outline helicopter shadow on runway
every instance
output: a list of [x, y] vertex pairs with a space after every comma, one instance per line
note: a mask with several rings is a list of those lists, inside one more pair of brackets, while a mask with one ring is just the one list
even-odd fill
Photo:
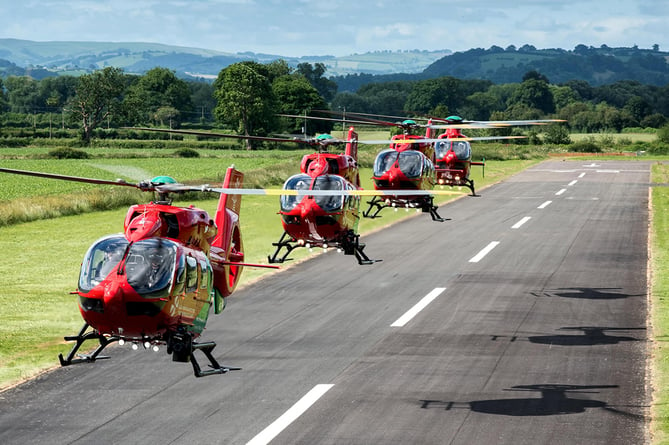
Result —
[[607, 345], [614, 345], [623, 342], [629, 342], [644, 341], [644, 339], [626, 335], [608, 335], [607, 331], [621, 332], [632, 331], [645, 331], [645, 328], [628, 328], [622, 327], [618, 328], [612, 327], [582, 326], [577, 327], [562, 327], [557, 329], [563, 331], [581, 331], [583, 335], [577, 335], [561, 334], [551, 335], [529, 336], [528, 340], [533, 343], [555, 346], [584, 346]]
[[573, 385], [553, 384], [516, 385], [504, 391], [519, 391], [540, 392], [542, 397], [509, 398], [478, 400], [467, 402], [444, 401], [438, 400], [420, 400], [420, 409], [442, 409], [448, 411], [458, 409], [468, 409], [474, 412], [497, 415], [516, 416], [544, 416], [585, 413], [587, 409], [596, 408], [603, 409], [614, 414], [621, 415], [636, 420], [643, 421], [645, 415], [636, 413], [641, 412], [647, 407], [632, 405], [613, 406], [604, 401], [588, 398], [573, 398], [568, 396], [572, 394], [599, 394], [600, 390], [620, 388], [618, 385]]
[[620, 292], [621, 288], [597, 288], [575, 287], [573, 288], [561, 288], [553, 290], [546, 290], [539, 292], [532, 292], [533, 295], [537, 297], [550, 297], [573, 298], [580, 299], [603, 300], [610, 300], [627, 298], [632, 297], [646, 297], [646, 294], [627, 294]]

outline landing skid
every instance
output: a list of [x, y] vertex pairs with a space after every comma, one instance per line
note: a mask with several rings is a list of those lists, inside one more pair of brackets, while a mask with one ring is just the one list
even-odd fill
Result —
[[[363, 217], [374, 218], [378, 217], [379, 212], [385, 208], [391, 207], [396, 209], [399, 208], [391, 205], [392, 204], [387, 204], [383, 197], [375, 196], [372, 200], [368, 201], [369, 206], [367, 210], [363, 212]], [[442, 222], [449, 220], [438, 215], [438, 208], [433, 203], [433, 197], [431, 196], [418, 202], [415, 208], [419, 208], [424, 213], [430, 213], [433, 221]]]
[[[290, 260], [288, 256], [295, 248], [302, 247], [294, 241], [285, 231], [279, 241], [271, 244], [276, 247], [276, 249], [273, 255], [268, 257], [269, 263], [282, 263], [287, 260]], [[282, 255], [280, 255], [281, 249], [286, 249], [286, 252]]]
[[[67, 336], [63, 338], [67, 341], [74, 341], [76, 342], [66, 357], [59, 353], [59, 360], [62, 367], [85, 362], [90, 363], [100, 359], [109, 359], [109, 356], [98, 356], [106, 346], [111, 343], [119, 340], [119, 337], [113, 336], [105, 336], [94, 330], [87, 332], [89, 326], [86, 322], [76, 336]], [[98, 347], [90, 354], [76, 354], [84, 342], [93, 339], [97, 339], [99, 343]]]
[[[168, 354], [172, 354], [172, 360], [179, 362], [190, 362], [192, 366], [195, 377], [201, 377], [218, 374], [224, 374], [230, 371], [241, 370], [241, 368], [220, 365], [211, 353], [217, 344], [214, 342], [197, 343], [193, 341], [192, 334], [181, 328], [175, 332], [171, 333], [167, 342], [167, 350]], [[198, 350], [202, 351], [209, 360], [209, 365], [210, 369], [203, 371], [194, 354]]]
[[[382, 261], [370, 259], [364, 252], [365, 244], [359, 242], [359, 235], [350, 230], [343, 238], [340, 242], [334, 242], [333, 245], [339, 245], [345, 255], [354, 255], [360, 265], [367, 265]], [[279, 241], [272, 244], [277, 248], [272, 256], [268, 256], [269, 263], [282, 263], [287, 260], [291, 260], [287, 257], [294, 249], [305, 246], [303, 244], [299, 244], [290, 236], [284, 232]], [[281, 249], [286, 249], [282, 256]]]
[[[190, 362], [196, 377], [201, 377], [216, 374], [224, 374], [230, 371], [242, 369], [240, 368], [220, 365], [213, 356], [212, 352], [216, 345], [214, 342], [197, 343], [192, 340], [192, 335], [182, 329], [177, 333], [173, 333], [169, 338], [167, 352], [173, 355], [173, 361]], [[59, 360], [62, 367], [80, 363], [91, 363], [103, 359], [107, 359], [111, 357], [99, 355], [107, 345], [121, 339], [117, 336], [106, 336], [101, 334], [96, 330], [87, 331], [90, 326], [86, 322], [76, 336], [68, 336], [64, 337], [66, 341], [76, 341], [66, 358], [59, 354]], [[85, 341], [94, 339], [99, 341], [98, 347], [90, 354], [76, 354]], [[202, 351], [209, 360], [209, 370], [202, 370], [194, 355], [197, 350]]]

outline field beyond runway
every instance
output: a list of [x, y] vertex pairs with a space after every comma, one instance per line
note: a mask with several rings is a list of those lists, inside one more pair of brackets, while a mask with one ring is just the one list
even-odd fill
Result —
[[421, 214], [364, 238], [367, 254], [384, 262], [360, 267], [353, 258], [330, 252], [258, 281], [234, 294], [222, 315], [211, 318], [204, 339], [218, 342], [214, 354], [221, 363], [244, 368], [227, 375], [195, 379], [189, 365], [170, 362], [170, 356], [116, 346], [108, 350], [111, 360], [59, 369], [0, 394], [0, 442], [4, 444], [117, 443], [217, 443], [330, 444], [395, 443], [446, 444], [632, 444], [648, 442], [647, 346], [647, 242], [650, 163], [643, 161], [546, 161], [482, 192], [482, 196], [462, 198], [439, 209], [448, 222], [436, 223]]

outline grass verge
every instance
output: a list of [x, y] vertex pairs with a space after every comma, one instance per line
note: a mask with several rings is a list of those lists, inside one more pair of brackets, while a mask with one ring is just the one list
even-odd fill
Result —
[[649, 247], [650, 251], [649, 272], [650, 296], [651, 351], [651, 383], [652, 398], [651, 407], [651, 426], [652, 444], [669, 444], [669, 277], [665, 273], [669, 268], [669, 186], [669, 162], [658, 162], [653, 167], [652, 182], [659, 185], [652, 188], [651, 192], [652, 206]]

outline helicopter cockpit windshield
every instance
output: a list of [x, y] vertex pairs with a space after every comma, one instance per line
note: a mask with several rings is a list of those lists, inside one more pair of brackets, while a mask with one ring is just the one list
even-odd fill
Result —
[[[311, 189], [312, 177], [306, 174], [297, 174], [287, 179], [283, 187], [284, 190], [296, 190], [301, 191]], [[282, 211], [287, 212], [292, 210], [302, 200], [304, 196], [288, 195], [281, 195], [280, 200], [280, 206]]]
[[[326, 175], [324, 176], [320, 176], [316, 178], [313, 186], [313, 190], [327, 190], [340, 191], [345, 189], [345, 183], [342, 177], [331, 175]], [[315, 196], [314, 200], [324, 211], [329, 212], [339, 211], [343, 207], [344, 197], [341, 195], [332, 195], [330, 196]]]
[[125, 266], [128, 284], [140, 295], [154, 297], [163, 296], [169, 294], [170, 287], [175, 270], [177, 247], [174, 242], [160, 238], [150, 238], [133, 243], [127, 255]]
[[401, 153], [400, 151], [398, 161], [400, 171], [408, 178], [415, 178], [420, 177], [423, 169], [423, 160], [425, 157], [422, 153], [415, 151], [406, 151]]
[[390, 169], [398, 158], [399, 152], [392, 149], [389, 149], [382, 151], [377, 155], [374, 166], [374, 176], [381, 176]]
[[471, 158], [471, 147], [469, 141], [457, 141], [443, 140], [445, 141], [440, 141], [435, 144], [435, 154], [437, 159], [441, 159], [445, 158], [448, 152], [452, 149], [458, 160], [462, 160], [463, 161]]
[[83, 291], [89, 291], [106, 278], [109, 274], [118, 264], [121, 260], [128, 245], [127, 239], [122, 235], [113, 235], [100, 239], [90, 247], [82, 263], [79, 281], [79, 288]]
[[380, 152], [377, 156], [374, 165], [374, 175], [378, 177], [387, 172], [394, 164], [397, 160], [400, 171], [408, 178], [417, 178], [421, 176], [423, 168], [423, 162], [428, 159], [420, 152], [412, 150], [399, 152], [391, 149]]

